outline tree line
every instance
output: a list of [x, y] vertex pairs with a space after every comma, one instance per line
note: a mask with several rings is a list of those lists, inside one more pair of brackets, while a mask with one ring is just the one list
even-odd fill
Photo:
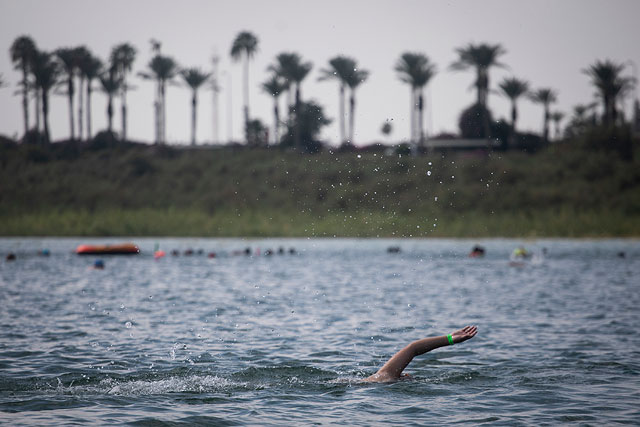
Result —
[[[49, 98], [53, 88], [63, 86], [68, 99], [70, 140], [88, 140], [93, 139], [91, 101], [96, 81], [107, 98], [107, 132], [113, 136], [114, 99], [118, 98], [121, 110], [120, 138], [127, 141], [127, 95], [138, 50], [128, 42], [114, 46], [106, 62], [96, 56], [85, 46], [59, 48], [50, 52], [40, 50], [29, 36], [24, 35], [15, 39], [10, 48], [10, 55], [15, 68], [23, 75], [19, 84], [21, 90], [25, 140], [35, 137], [49, 143]], [[493, 121], [488, 105], [489, 96], [495, 92], [511, 101], [511, 116], [504, 137], [506, 145], [513, 144], [517, 136], [518, 102], [523, 98], [541, 105], [543, 110], [542, 140], [548, 143], [551, 121], [555, 122], [557, 135], [565, 113], [551, 110], [551, 105], [557, 101], [557, 90], [546, 87], [533, 89], [528, 81], [514, 76], [504, 78], [497, 86], [497, 92], [490, 89], [490, 72], [492, 68], [505, 66], [500, 61], [507, 50], [500, 44], [470, 43], [455, 50], [459, 58], [447, 68], [452, 71], [472, 71], [475, 75], [476, 102], [460, 114], [459, 125], [462, 137], [489, 138], [495, 134]], [[284, 52], [277, 55], [267, 70], [270, 76], [259, 86], [273, 100], [273, 142], [313, 151], [319, 148], [318, 134], [331, 121], [325, 117], [322, 106], [302, 98], [302, 85], [314, 66], [294, 52]], [[219, 89], [215, 74], [195, 67], [181, 67], [172, 57], [162, 53], [160, 42], [152, 40], [153, 56], [144, 71], [137, 73], [137, 77], [154, 82], [156, 87], [154, 107], [155, 127], [155, 144], [166, 144], [166, 86], [179, 77], [191, 92], [191, 143], [196, 144], [198, 92], [205, 83], [211, 83], [214, 91]], [[598, 60], [581, 71], [588, 76], [602, 105], [600, 118], [596, 114], [597, 103], [576, 106], [565, 133], [578, 133], [589, 125], [611, 126], [624, 123], [620, 102], [634, 87], [636, 79], [624, 75], [625, 65], [609, 60]], [[319, 81], [335, 81], [338, 85], [340, 143], [353, 145], [356, 111], [356, 92], [359, 86], [366, 82], [371, 72], [359, 67], [356, 59], [341, 54], [329, 59], [326, 67], [320, 69]], [[422, 52], [404, 52], [396, 62], [394, 68], [399, 79], [410, 87], [410, 142], [418, 147], [424, 146], [425, 88], [437, 73], [437, 66]], [[269, 132], [260, 120], [252, 118], [250, 108], [249, 65], [258, 49], [259, 40], [252, 32], [242, 31], [234, 39], [229, 53], [233, 61], [243, 61], [243, 112], [246, 143], [250, 145], [266, 145]], [[286, 118], [281, 118], [279, 97], [286, 93]], [[35, 106], [35, 127], [31, 123], [30, 110], [31, 98]], [[393, 129], [387, 122], [381, 131], [387, 134]], [[0, 74], [0, 87], [7, 82]]]

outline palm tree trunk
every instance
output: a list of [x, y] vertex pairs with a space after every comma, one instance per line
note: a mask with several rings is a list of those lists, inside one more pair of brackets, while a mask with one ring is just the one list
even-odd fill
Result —
[[352, 145], [354, 142], [354, 132], [355, 110], [356, 103], [355, 98], [355, 93], [353, 89], [351, 91], [350, 101], [349, 124], [349, 141]]
[[294, 96], [295, 92], [291, 86], [287, 91], [287, 110], [288, 114], [287, 118], [289, 122], [290, 121], [292, 120], [291, 113], [291, 109], [294, 105]]
[[75, 139], [74, 112], [73, 103], [74, 94], [74, 90], [72, 77], [69, 77], [68, 84], [68, 99], [69, 107], [70, 129], [70, 139], [73, 140]]
[[163, 144], [166, 144], [166, 93], [164, 81], [161, 86], [161, 139]]
[[278, 144], [279, 140], [279, 115], [278, 98], [274, 96], [274, 134], [275, 144]]
[[245, 129], [248, 129], [249, 117], [249, 58], [248, 54], [245, 54], [244, 73], [244, 109]]
[[192, 131], [191, 143], [194, 147], [196, 144], [196, 122], [197, 100], [197, 94], [196, 90], [193, 90], [192, 101], [192, 127], [191, 131]]
[[121, 109], [122, 133], [121, 137], [122, 141], [127, 141], [127, 114], [126, 91], [126, 86], [125, 75], [123, 72], [123, 77], [121, 95]]
[[29, 106], [28, 95], [29, 97], [28, 91], [29, 87], [28, 78], [28, 73], [27, 62], [23, 61], [22, 69], [23, 73], [23, 83], [22, 81], [23, 89], [22, 87], [23, 93], [23, 100], [22, 98], [24, 121], [25, 135], [29, 132]]
[[86, 103], [87, 125], [87, 140], [91, 140], [92, 136], [91, 110], [91, 98], [92, 92], [91, 85], [91, 81], [87, 81], [87, 94]]
[[484, 105], [483, 101], [482, 84], [482, 72], [480, 68], [481, 67], [477, 67], [477, 79], [476, 83], [477, 95], [477, 104], [482, 105]]
[[508, 143], [507, 144], [507, 148], [508, 148], [510, 144], [511, 146], [515, 145], [516, 135], [517, 135], [516, 131], [517, 113], [517, 108], [515, 100], [516, 99], [512, 100], [512, 109], [511, 113], [512, 123], [511, 130]]
[[79, 89], [78, 112], [78, 131], [79, 135], [78, 136], [81, 141], [83, 138], [83, 118], [84, 90], [84, 86], [85, 80], [82, 76], [79, 83]]
[[42, 110], [44, 126], [44, 133], [45, 143], [50, 143], [50, 137], [48, 119], [49, 106], [48, 99], [48, 91], [43, 89], [42, 90]]
[[423, 94], [420, 90], [419, 94], [418, 103], [419, 118], [418, 122], [419, 126], [419, 143], [420, 147], [424, 147], [424, 123], [423, 125], [424, 109]]
[[343, 143], [345, 142], [345, 110], [344, 106], [345, 100], [345, 85], [341, 82], [339, 90], [339, 101], [340, 123], [340, 138], [341, 138], [340, 142]]
[[40, 132], [41, 126], [41, 114], [42, 110], [41, 105], [41, 98], [42, 94], [40, 93], [40, 89], [36, 87], [35, 90], [35, 104], [36, 110], [35, 108], [36, 124], [36, 129], [39, 133]]
[[548, 138], [549, 130], [549, 122], [550, 116], [548, 104], [545, 104], [544, 109], [544, 121], [543, 138], [545, 143], [549, 142]]
[[415, 138], [415, 113], [416, 109], [415, 90], [412, 86], [411, 88], [411, 94], [410, 101], [411, 99], [410, 118], [410, 143], [414, 144]]
[[300, 83], [296, 83], [295, 102], [295, 112], [294, 119], [295, 117], [294, 135], [294, 139], [295, 147], [301, 148], [301, 137], [300, 133], [301, 129], [300, 110], [300, 104], [301, 92]]
[[113, 108], [112, 103], [113, 97], [111, 93], [108, 96], [107, 114], [108, 120], [108, 132], [110, 133], [112, 132], [113, 112]]
[[155, 130], [155, 140], [156, 144], [161, 144], [161, 86], [161, 82], [157, 80], [157, 85], [156, 96], [154, 104]]
[[610, 116], [611, 109], [610, 105], [611, 101], [609, 97], [605, 94], [603, 98], [603, 123], [606, 127], [610, 123], [611, 115]]

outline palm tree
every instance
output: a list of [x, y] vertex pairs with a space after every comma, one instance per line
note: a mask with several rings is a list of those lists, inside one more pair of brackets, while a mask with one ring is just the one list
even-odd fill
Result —
[[583, 134], [586, 129], [593, 124], [593, 110], [597, 104], [592, 103], [587, 105], [578, 104], [573, 107], [573, 114], [569, 122], [565, 127], [565, 134], [573, 136]]
[[550, 114], [549, 110], [550, 104], [557, 101], [557, 95], [555, 91], [551, 89], [547, 88], [542, 88], [535, 91], [530, 94], [530, 98], [533, 102], [542, 104], [544, 109], [544, 116], [543, 137], [544, 141], [548, 143], [549, 130], [549, 126]]
[[238, 61], [244, 55], [244, 109], [245, 127], [246, 129], [249, 122], [249, 62], [257, 50], [258, 44], [258, 40], [255, 35], [247, 31], [243, 31], [238, 34], [234, 40], [232, 46], [230, 53], [233, 60]]
[[115, 67], [118, 78], [121, 82], [120, 89], [121, 106], [122, 132], [121, 139], [126, 142], [127, 136], [127, 104], [126, 99], [127, 91], [129, 88], [127, 84], [127, 75], [131, 72], [133, 63], [135, 59], [137, 51], [134, 47], [127, 43], [122, 43], [112, 48], [110, 59], [111, 64]]
[[278, 76], [274, 74], [266, 81], [261, 85], [263, 91], [272, 96], [274, 103], [274, 139], [275, 143], [279, 143], [279, 127], [280, 123], [279, 112], [279, 97], [283, 91], [287, 89], [287, 87], [283, 80]]
[[[475, 86], [477, 90], [477, 103], [485, 110], [489, 109], [487, 104], [489, 89], [489, 69], [493, 66], [503, 66], [497, 59], [507, 51], [499, 44], [494, 45], [483, 43], [477, 45], [470, 43], [466, 46], [455, 49], [460, 58], [449, 67], [454, 70], [466, 70], [472, 67], [476, 72], [476, 79]], [[485, 135], [488, 139], [490, 135], [489, 124], [489, 115], [484, 113], [484, 125]]]
[[67, 85], [67, 92], [69, 109], [70, 131], [70, 139], [75, 139], [74, 113], [73, 108], [75, 89], [74, 80], [78, 63], [78, 59], [74, 48], [60, 48], [55, 51], [56, 55], [61, 62], [62, 68]]
[[91, 99], [93, 80], [101, 76], [103, 68], [103, 64], [100, 59], [90, 54], [80, 62], [79, 68], [81, 75], [86, 81], [86, 98], [87, 138], [89, 141], [92, 137]]
[[339, 105], [340, 127], [340, 142], [342, 143], [346, 142], [345, 122], [345, 110], [344, 106], [345, 102], [345, 90], [346, 92], [347, 81], [356, 68], [356, 61], [351, 58], [343, 56], [337, 56], [329, 60], [329, 68], [319, 70], [321, 74], [319, 81], [330, 80], [337, 80], [339, 84]]
[[293, 98], [295, 86], [293, 81], [291, 79], [289, 70], [297, 66], [300, 60], [299, 55], [292, 53], [281, 53], [276, 56], [276, 63], [268, 66], [267, 70], [272, 72], [276, 75], [281, 78], [286, 88], [287, 93], [288, 119], [291, 119], [291, 108], [294, 104]]
[[79, 77], [79, 87], [78, 91], [79, 95], [78, 104], [78, 136], [81, 141], [83, 138], [83, 122], [84, 88], [86, 81], [86, 77], [82, 70], [82, 68], [91, 56], [91, 54], [85, 46], [81, 46], [74, 48], [74, 56], [75, 54], [77, 72]]
[[621, 74], [626, 66], [609, 60], [602, 61], [597, 61], [582, 72], [592, 78], [592, 83], [596, 88], [598, 92], [598, 96], [602, 99], [603, 105], [603, 123], [606, 125], [613, 124], [617, 121], [618, 111], [616, 106], [618, 98], [633, 86], [633, 79], [628, 77], [623, 77]]
[[515, 133], [518, 114], [517, 113], [517, 100], [528, 92], [529, 88], [529, 84], [526, 80], [521, 80], [515, 77], [505, 78], [499, 85], [502, 95], [510, 99], [511, 103], [511, 109], [512, 128]]
[[559, 111], [555, 111], [550, 114], [550, 119], [554, 122], [555, 126], [555, 138], [557, 141], [560, 137], [560, 123], [563, 119], [565, 115], [565, 114]]
[[[293, 110], [295, 112], [294, 141], [296, 147], [301, 147], [301, 122], [297, 118], [301, 105], [301, 84], [312, 68], [312, 62], [303, 62], [299, 54], [295, 53], [281, 53], [276, 58], [276, 64], [268, 68], [284, 79], [288, 86], [290, 92], [292, 85], [295, 85], [295, 106]], [[291, 108], [289, 114], [289, 119], [291, 119]]]
[[146, 79], [152, 79], [156, 81], [159, 95], [159, 100], [156, 106], [156, 143], [166, 143], [166, 129], [166, 84], [172, 80], [179, 71], [178, 64], [170, 57], [157, 53], [151, 60], [148, 65], [150, 73], [140, 73], [140, 76]]
[[529, 88], [529, 84], [526, 80], [521, 80], [515, 77], [508, 78], [505, 78], [499, 85], [502, 95], [510, 99], [511, 103], [511, 121], [510, 140], [512, 144], [516, 134], [516, 124], [518, 116], [517, 109], [517, 100], [528, 92]]
[[354, 133], [355, 111], [356, 102], [355, 99], [355, 92], [358, 86], [368, 79], [369, 71], [365, 70], [361, 70], [354, 67], [351, 72], [348, 76], [346, 82], [350, 89], [350, 96], [349, 125], [349, 141], [352, 145], [354, 141]]
[[[430, 80], [436, 73], [435, 65], [431, 63], [427, 57], [420, 53], [413, 53], [405, 52], [400, 58], [396, 64], [395, 69], [401, 81], [410, 85], [411, 95], [411, 118], [410, 122], [411, 126], [411, 141], [414, 142], [419, 135], [421, 145], [424, 141], [423, 118], [424, 104], [423, 89]], [[420, 130], [416, 132], [416, 122], [418, 121]], [[416, 114], [418, 114], [418, 120], [416, 120]]]
[[36, 51], [34, 55], [33, 62], [31, 70], [34, 76], [36, 86], [42, 98], [42, 111], [44, 126], [44, 134], [45, 142], [50, 142], [50, 136], [48, 120], [49, 104], [49, 92], [58, 82], [60, 71], [59, 67], [52, 54], [46, 52]]
[[192, 89], [192, 129], [191, 144], [196, 145], [196, 122], [197, 100], [197, 92], [201, 85], [205, 83], [210, 78], [211, 74], [209, 73], [205, 73], [196, 68], [182, 69], [180, 73], [186, 84]]
[[30, 85], [29, 84], [29, 74], [32, 70], [32, 64], [37, 51], [34, 41], [28, 36], [19, 36], [12, 44], [10, 50], [11, 59], [14, 64], [16, 69], [20, 69], [22, 72], [22, 98], [24, 123], [25, 135], [29, 129], [29, 105], [28, 101]]
[[108, 132], [111, 133], [113, 128], [113, 99], [117, 94], [120, 89], [121, 81], [113, 65], [109, 70], [103, 73], [100, 77], [100, 81], [104, 92], [108, 97], [107, 110], [108, 128]]

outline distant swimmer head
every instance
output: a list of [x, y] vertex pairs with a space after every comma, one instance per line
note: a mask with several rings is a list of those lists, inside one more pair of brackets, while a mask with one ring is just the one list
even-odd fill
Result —
[[95, 269], [104, 269], [105, 265], [103, 261], [104, 260], [98, 259], [96, 260], [95, 261], [93, 267]]
[[485, 255], [485, 248], [479, 245], [475, 245], [472, 249], [469, 255], [471, 257], [481, 257]]
[[7, 253], [6, 260], [8, 261], [12, 261], [16, 260], [16, 255], [13, 253], [9, 253], [8, 255]]

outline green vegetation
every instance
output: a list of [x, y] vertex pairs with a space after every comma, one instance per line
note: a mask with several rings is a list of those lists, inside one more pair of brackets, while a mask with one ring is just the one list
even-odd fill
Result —
[[[459, 58], [448, 69], [475, 71], [477, 100], [459, 114], [460, 135], [444, 134], [433, 139], [486, 139], [486, 150], [459, 152], [426, 152], [424, 125], [424, 90], [438, 68], [422, 52], [404, 53], [394, 66], [400, 80], [411, 86], [410, 140], [396, 147], [369, 146], [358, 150], [353, 144], [357, 88], [367, 80], [370, 72], [359, 67], [355, 58], [339, 55], [329, 60], [329, 67], [320, 70], [321, 78], [339, 82], [340, 148], [332, 152], [320, 138], [322, 127], [329, 123], [322, 105], [302, 97], [302, 84], [314, 67], [297, 52], [280, 52], [268, 68], [270, 76], [260, 87], [273, 99], [273, 142], [269, 147], [266, 125], [250, 115], [248, 68], [258, 46], [258, 37], [244, 30], [234, 40], [230, 53], [234, 60], [244, 60], [244, 116], [246, 139], [245, 146], [196, 147], [197, 91], [207, 82], [218, 92], [216, 64], [212, 73], [194, 68], [182, 68], [172, 57], [161, 54], [161, 42], [152, 39], [153, 54], [146, 72], [136, 74], [155, 83], [155, 146], [128, 142], [126, 94], [137, 51], [128, 42], [113, 47], [109, 60], [103, 63], [84, 46], [56, 49], [54, 53], [40, 51], [28, 36], [17, 37], [9, 52], [20, 78], [25, 133], [20, 142], [0, 140], [0, 235], [322, 236], [640, 236], [640, 173], [637, 142], [632, 139], [631, 122], [639, 132], [640, 106], [636, 101], [634, 118], [625, 118], [620, 103], [635, 88], [635, 79], [624, 75], [626, 64], [598, 60], [583, 71], [596, 90], [598, 103], [576, 105], [562, 136], [559, 125], [566, 115], [549, 107], [557, 100], [557, 90], [543, 87], [531, 92], [529, 82], [511, 76], [498, 86], [512, 104], [510, 122], [494, 120], [487, 101], [492, 93], [488, 71], [499, 66], [506, 50], [501, 44], [472, 43], [456, 49]], [[191, 148], [166, 147], [166, 86], [180, 74], [192, 93]], [[69, 112], [69, 141], [51, 144], [48, 118], [50, 93], [59, 86], [65, 87]], [[544, 125], [540, 135], [516, 132], [517, 100], [523, 98], [543, 105]], [[91, 97], [94, 80], [100, 82], [107, 99], [107, 129], [92, 135]], [[122, 124], [119, 137], [113, 127], [114, 99], [120, 98]], [[29, 98], [35, 99], [35, 126], [30, 127]], [[286, 107], [282, 119], [278, 100], [286, 92]], [[391, 135], [391, 123], [384, 123], [382, 134]], [[549, 136], [551, 120], [555, 125], [554, 144]], [[501, 151], [489, 151], [497, 138]]]
[[597, 140], [624, 139], [624, 130], [603, 135], [594, 131], [582, 139], [552, 146], [533, 155], [520, 152], [437, 152], [415, 157], [384, 152], [382, 148], [345, 152], [324, 151], [314, 155], [274, 148], [177, 148], [116, 142], [84, 144], [75, 142], [41, 145], [3, 143], [0, 148], [0, 235], [318, 236], [412, 236], [416, 237], [443, 236], [640, 236], [640, 166], [636, 152], [633, 161], [622, 160], [619, 152], [592, 145]]

